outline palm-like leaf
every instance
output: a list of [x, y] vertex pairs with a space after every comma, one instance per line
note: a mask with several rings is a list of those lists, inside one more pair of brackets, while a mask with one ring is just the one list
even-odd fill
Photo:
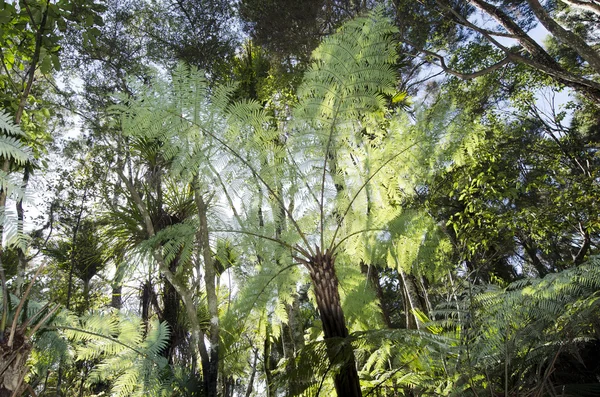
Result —
[[166, 324], [153, 321], [149, 324], [147, 332], [140, 319], [126, 318], [121, 318], [113, 314], [92, 314], [78, 319], [72, 316], [67, 316], [68, 321], [74, 322], [73, 326], [57, 325], [56, 328], [63, 330], [66, 336], [76, 344], [77, 348], [76, 359], [81, 360], [98, 360], [87, 382], [91, 383], [109, 380], [112, 385], [112, 395], [119, 396], [159, 396], [171, 388], [169, 379], [164, 377], [164, 371], [168, 366], [167, 360], [160, 355], [167, 345], [169, 338], [169, 331]]

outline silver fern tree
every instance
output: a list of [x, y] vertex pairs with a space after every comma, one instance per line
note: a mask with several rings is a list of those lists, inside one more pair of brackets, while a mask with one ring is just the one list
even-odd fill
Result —
[[[324, 40], [313, 56], [314, 60], [299, 91], [299, 102], [287, 123], [277, 128], [257, 103], [250, 101], [235, 102], [231, 97], [234, 86], [209, 88], [201, 73], [181, 67], [174, 72], [171, 82], [154, 88], [119, 109], [123, 134], [133, 139], [158, 141], [162, 160], [168, 165], [164, 178], [172, 178], [193, 191], [196, 214], [189, 219], [194, 229], [192, 253], [188, 259], [203, 277], [210, 323], [207, 328], [195, 323], [195, 289], [176, 278], [169, 266], [169, 254], [182, 248], [182, 244], [158, 239], [156, 226], [131, 178], [119, 170], [119, 175], [141, 214], [149, 237], [155, 243], [150, 250], [161, 271], [182, 296], [195, 337], [195, 344], [202, 363], [207, 396], [215, 395], [219, 352], [219, 301], [216, 293], [217, 277], [212, 250], [219, 236], [237, 234], [236, 243], [249, 248], [256, 260], [273, 260], [281, 266], [304, 265], [312, 281], [336, 391], [341, 396], [362, 396], [356, 364], [338, 289], [336, 262], [349, 243], [357, 243], [356, 235], [384, 230], [385, 220], [366, 208], [383, 204], [374, 182], [410, 146], [385, 132], [387, 98], [393, 97], [396, 76], [392, 66], [396, 56], [391, 39], [395, 29], [379, 12], [346, 23], [336, 34]], [[220, 207], [228, 209], [218, 217], [208, 217]]]

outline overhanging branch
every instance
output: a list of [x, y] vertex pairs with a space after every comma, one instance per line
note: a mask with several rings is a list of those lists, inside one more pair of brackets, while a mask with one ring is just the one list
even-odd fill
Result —
[[414, 47], [419, 51], [424, 54], [438, 59], [439, 63], [435, 64], [444, 70], [443, 71], [447, 73], [455, 76], [465, 80], [470, 80], [493, 72], [499, 69], [510, 62], [511, 60], [509, 56], [507, 56], [500, 61], [490, 66], [480, 70], [476, 72], [468, 73], [460, 72], [452, 69], [446, 65], [445, 58], [441, 55], [432, 51], [427, 50], [418, 48], [413, 44], [407, 41], [404, 41], [408, 44]]

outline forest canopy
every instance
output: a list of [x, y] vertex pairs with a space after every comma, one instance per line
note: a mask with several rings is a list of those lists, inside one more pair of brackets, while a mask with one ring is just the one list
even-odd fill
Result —
[[197, 397], [362, 396], [595, 396], [600, 394], [600, 157], [600, 3], [595, 0], [425, 0], [421, 1], [257, 0], [0, 0], [0, 397], [185, 396]]

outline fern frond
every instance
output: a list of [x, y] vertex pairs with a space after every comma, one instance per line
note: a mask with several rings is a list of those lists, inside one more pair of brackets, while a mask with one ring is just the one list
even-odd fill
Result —
[[4, 132], [5, 134], [15, 136], [25, 136], [24, 132], [20, 128], [20, 127], [14, 124], [12, 116], [8, 114], [5, 110], [0, 110], [0, 130]]
[[148, 331], [145, 336], [145, 328], [140, 319], [124, 318], [114, 314], [90, 314], [79, 319], [72, 317], [72, 321], [76, 321], [80, 326], [57, 326], [70, 339], [77, 344], [77, 360], [99, 360], [98, 364], [93, 368], [88, 381], [92, 383], [105, 380], [110, 380], [112, 384], [112, 394], [119, 396], [141, 396], [145, 395], [158, 396], [170, 388], [169, 383], [161, 381], [163, 369], [168, 366], [167, 360], [159, 354], [166, 346], [169, 339], [169, 331], [166, 324], [153, 321], [148, 325]]
[[0, 156], [15, 162], [21, 165], [25, 164], [31, 161], [32, 155], [30, 148], [21, 143], [19, 139], [11, 136], [0, 135]]

